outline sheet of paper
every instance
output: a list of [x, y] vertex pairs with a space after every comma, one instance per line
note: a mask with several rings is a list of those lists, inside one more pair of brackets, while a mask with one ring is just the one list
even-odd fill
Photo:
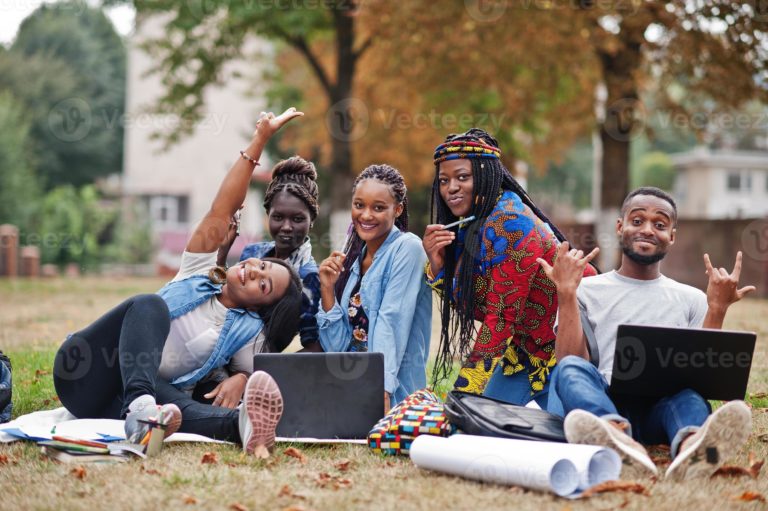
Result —
[[521, 486], [537, 490], [552, 492], [560, 496], [573, 498], [578, 496], [581, 490], [603, 481], [616, 479], [620, 476], [621, 462], [618, 454], [602, 447], [494, 438], [460, 434], [446, 438], [424, 435], [417, 437], [410, 448], [410, 457], [418, 467], [481, 481]]

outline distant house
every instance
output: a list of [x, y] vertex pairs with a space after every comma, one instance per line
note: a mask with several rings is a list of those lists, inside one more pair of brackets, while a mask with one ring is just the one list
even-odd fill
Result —
[[[144, 76], [153, 64], [152, 58], [138, 47], [147, 36], [156, 37], [164, 33], [164, 24], [161, 18], [151, 18], [140, 23], [128, 42], [128, 71], [123, 192], [126, 197], [140, 204], [150, 218], [157, 247], [156, 264], [167, 273], [175, 271], [192, 227], [201, 219], [208, 209], [221, 180], [250, 138], [259, 112], [263, 109], [263, 91], [254, 86], [257, 81], [248, 77], [260, 76], [265, 68], [250, 62], [231, 62], [224, 71], [226, 87], [211, 88], [206, 94], [206, 113], [193, 134], [163, 153], [161, 142], [151, 139], [153, 132], [172, 130], [179, 122], [173, 117], [149, 114], [148, 109], [163, 92], [159, 75]], [[238, 252], [244, 242], [262, 237], [264, 219], [260, 193], [252, 191], [248, 197], [243, 215], [242, 236], [232, 252]], [[252, 51], [262, 45], [269, 52], [264, 42], [254, 41]], [[262, 168], [269, 168], [268, 157], [262, 156]], [[244, 78], [230, 77], [236, 69]]]
[[678, 202], [679, 217], [689, 219], [718, 219], [763, 218], [768, 216], [768, 152], [731, 150], [711, 150], [705, 147], [700, 147], [685, 153], [675, 154], [671, 156], [676, 172], [674, 187], [674, 195]]

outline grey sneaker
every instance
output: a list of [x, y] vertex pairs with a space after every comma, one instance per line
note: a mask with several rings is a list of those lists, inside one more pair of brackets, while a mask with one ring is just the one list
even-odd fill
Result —
[[620, 455], [623, 465], [622, 474], [630, 479], [657, 475], [658, 471], [655, 465], [648, 455], [646, 449], [639, 443], [608, 421], [596, 416], [589, 412], [580, 409], [571, 411], [566, 417], [564, 423], [565, 434], [569, 443], [603, 446], [612, 448]]
[[176, 404], [166, 404], [161, 406], [154, 404], [148, 404], [127, 414], [124, 426], [127, 440], [132, 443], [140, 444], [150, 429], [149, 425], [138, 421], [147, 420], [153, 420], [166, 425], [164, 436], [166, 438], [174, 433], [179, 429], [182, 419], [182, 415], [180, 410]]
[[283, 399], [277, 384], [270, 375], [262, 371], [257, 371], [251, 375], [247, 382], [244, 394], [243, 403], [240, 408], [239, 417], [239, 429], [244, 452], [262, 458], [268, 458], [275, 441], [275, 431], [283, 412]]
[[730, 457], [735, 454], [748, 439], [751, 431], [752, 423], [752, 415], [748, 406], [742, 401], [730, 401], [719, 408], [709, 416], [700, 429], [685, 439], [680, 446], [678, 454], [666, 471], [666, 478], [673, 480], [683, 480], [710, 476]]

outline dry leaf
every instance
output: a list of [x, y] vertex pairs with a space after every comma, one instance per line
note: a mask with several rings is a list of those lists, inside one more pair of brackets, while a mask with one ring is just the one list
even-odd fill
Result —
[[749, 470], [752, 477], [756, 479], [758, 476], [764, 463], [764, 460], [757, 461], [755, 456], [753, 452], [750, 452], [748, 458], [750, 467]]
[[752, 476], [749, 470], [745, 468], [737, 466], [729, 465], [723, 465], [714, 472], [711, 477], [724, 476]]
[[757, 436], [757, 439], [762, 442], [768, 442], [768, 433], [764, 433]]
[[291, 457], [298, 459], [302, 464], [307, 464], [307, 458], [300, 450], [293, 447], [288, 447], [284, 452], [285, 455]]
[[647, 489], [643, 484], [626, 481], [619, 481], [607, 481], [593, 486], [587, 489], [582, 495], [584, 498], [588, 498], [596, 494], [610, 492], [622, 491], [645, 495], [650, 495]]
[[343, 459], [345, 460], [340, 461], [335, 464], [335, 468], [341, 472], [345, 472], [349, 469], [352, 462], [348, 459]]
[[230, 504], [229, 509], [231, 509], [234, 511], [248, 511], [248, 509], [243, 505], [239, 503], [234, 503]]
[[142, 465], [141, 470], [141, 471], [149, 475], [162, 475], [161, 472], [155, 469], [145, 469]]
[[332, 478], [330, 474], [323, 472], [324, 473], [319, 473], [317, 477], [315, 479], [316, 484], [321, 487], [325, 487], [326, 486], [331, 482]]
[[335, 478], [335, 480], [333, 484], [334, 489], [346, 489], [351, 487], [353, 482], [349, 479], [341, 478]]
[[57, 402], [61, 401], [60, 400], [58, 396], [54, 396], [52, 399]]
[[301, 506], [291, 506], [284, 508], [283, 511], [305, 511], [305, 508]]
[[49, 374], [49, 371], [39, 369], [35, 371], [35, 376], [38, 377]]
[[183, 498], [183, 503], [189, 505], [194, 505], [198, 503], [197, 499], [193, 496], [185, 495]]
[[671, 463], [671, 459], [668, 457], [661, 457], [653, 456], [655, 457], [651, 457], [651, 460], [654, 464], [659, 465], [663, 465]]
[[292, 496], [293, 494], [292, 490], [289, 485], [288, 486], [287, 484], [283, 486], [278, 494], [278, 497], [287, 496]]
[[207, 452], [205, 453], [204, 453], [201, 460], [201, 464], [216, 464], [218, 463], [218, 459], [216, 454], [212, 452]]
[[51, 400], [49, 399], [45, 399], [42, 404], [44, 405], [42, 406], [48, 406], [51, 402]]
[[0, 454], [0, 465], [4, 465], [9, 463], [9, 459], [7, 455], [3, 454]]
[[752, 399], [761, 399], [768, 398], [768, 392], [756, 392], [758, 393], [753, 393], [748, 396]]
[[733, 497], [733, 500], [747, 501], [759, 501], [765, 503], [766, 499], [762, 494], [755, 492], [751, 492], [747, 491], [739, 495]]
[[81, 480], [84, 480], [87, 473], [86, 469], [82, 466], [79, 466], [72, 468], [70, 472], [72, 474], [77, 478]]

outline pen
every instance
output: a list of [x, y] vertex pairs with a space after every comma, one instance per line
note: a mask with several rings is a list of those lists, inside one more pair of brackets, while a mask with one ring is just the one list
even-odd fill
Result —
[[448, 229], [452, 227], [466, 223], [475, 220], [475, 215], [468, 217], [451, 223], [447, 225], [443, 226], [443, 229]]

